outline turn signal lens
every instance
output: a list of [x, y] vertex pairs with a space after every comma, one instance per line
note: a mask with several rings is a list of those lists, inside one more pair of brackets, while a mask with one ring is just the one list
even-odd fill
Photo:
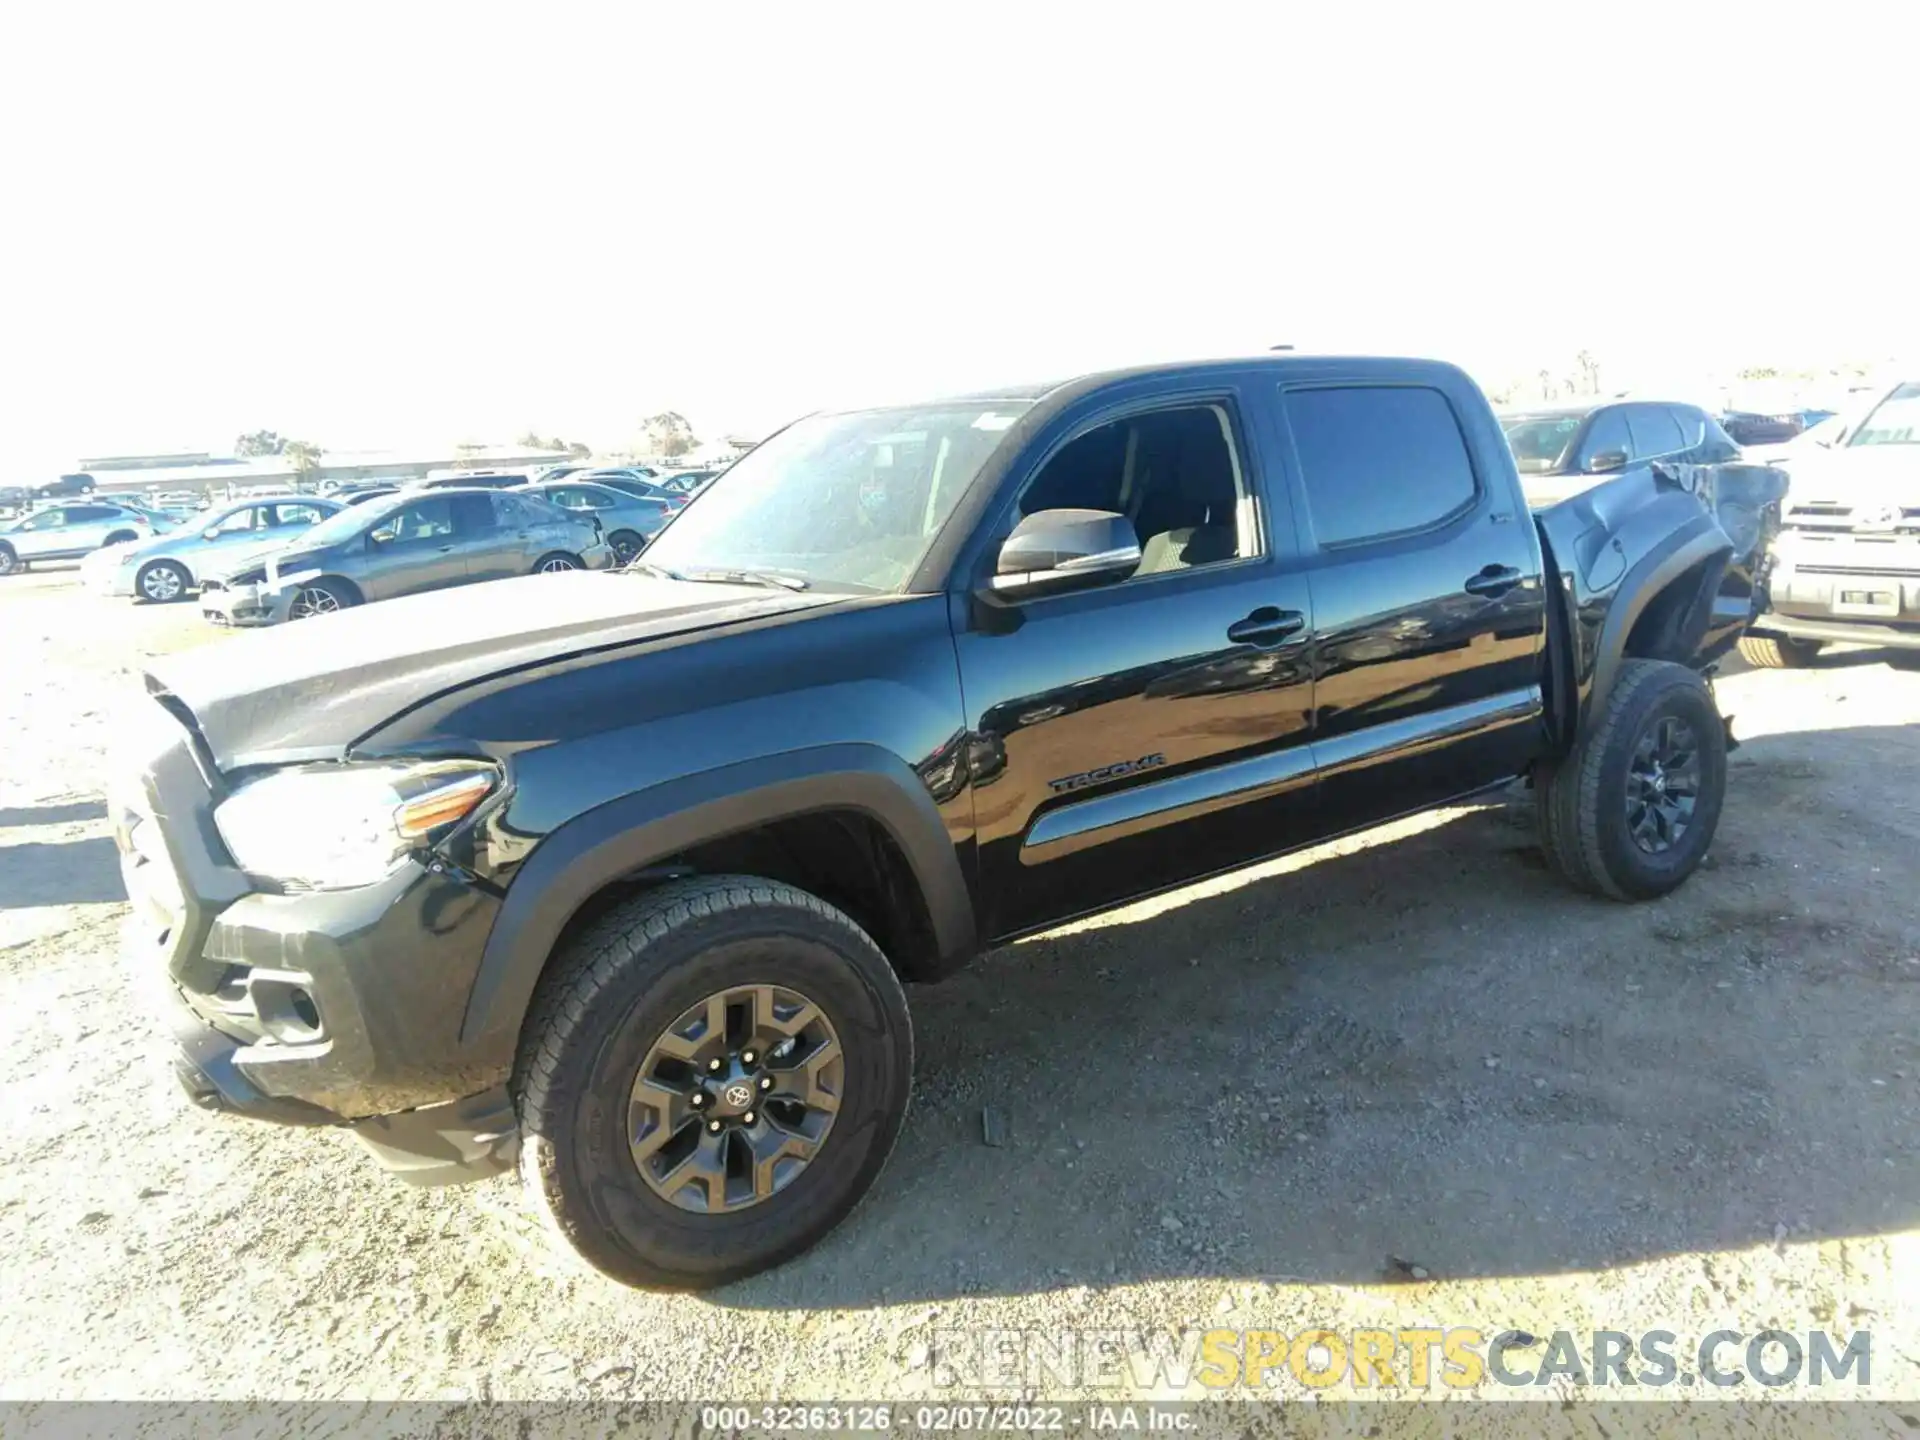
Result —
[[400, 835], [408, 839], [418, 839], [469, 814], [492, 789], [495, 777], [484, 773], [470, 775], [430, 790], [403, 803], [395, 812], [395, 822]]

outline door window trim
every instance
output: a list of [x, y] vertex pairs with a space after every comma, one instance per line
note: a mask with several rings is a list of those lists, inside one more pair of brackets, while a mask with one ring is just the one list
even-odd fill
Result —
[[1020, 501], [1053, 460], [1068, 446], [1103, 426], [1147, 415], [1179, 410], [1224, 409], [1226, 437], [1237, 489], [1236, 530], [1245, 526], [1254, 548], [1251, 554], [1179, 569], [1165, 570], [1067, 592], [1007, 600], [1008, 607], [1024, 611], [1031, 606], [1111, 595], [1160, 581], [1190, 579], [1268, 563], [1275, 553], [1256, 464], [1246, 441], [1247, 429], [1237, 388], [1209, 387], [1203, 390], [1115, 402], [1088, 415], [1053, 442], [1015, 479], [1004, 485], [1005, 492], [976, 532], [988, 537], [972, 569], [974, 590], [985, 586], [991, 578], [993, 563], [1017, 521]]

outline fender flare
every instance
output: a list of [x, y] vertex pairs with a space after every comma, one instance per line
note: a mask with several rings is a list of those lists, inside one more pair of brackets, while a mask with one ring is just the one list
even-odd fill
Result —
[[[1731, 542], [1713, 518], [1702, 513], [1698, 522], [1665, 538], [1629, 569], [1619, 582], [1596, 645], [1592, 679], [1581, 709], [1581, 729], [1592, 711], [1609, 694], [1625, 656], [1625, 647], [1635, 625], [1653, 599], [1685, 572], [1707, 561], [1731, 556]], [[1709, 597], [1721, 578], [1717, 569], [1711, 577]]]
[[464, 1047], [505, 1040], [509, 1058], [547, 959], [568, 921], [601, 888], [691, 847], [775, 821], [827, 810], [855, 810], [878, 822], [900, 848], [921, 888], [941, 956], [956, 962], [976, 950], [977, 934], [972, 900], [953, 841], [926, 786], [905, 761], [876, 745], [851, 743], [810, 748], [721, 766], [609, 800], [563, 824], [537, 843], [508, 886], [471, 989], [459, 1039]]

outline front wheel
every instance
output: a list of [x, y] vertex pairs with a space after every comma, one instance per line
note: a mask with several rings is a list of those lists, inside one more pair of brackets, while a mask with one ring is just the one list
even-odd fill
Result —
[[1723, 804], [1726, 776], [1726, 733], [1707, 682], [1683, 665], [1649, 660], [1625, 661], [1602, 709], [1568, 755], [1535, 776], [1537, 816], [1543, 847], [1553, 868], [1573, 884], [1592, 893], [1623, 900], [1651, 899], [1675, 889], [1694, 871], [1711, 843]]
[[184, 567], [175, 562], [162, 559], [143, 567], [136, 578], [135, 587], [141, 599], [154, 603], [169, 603], [181, 599], [192, 582]]
[[545, 978], [523, 1033], [513, 1085], [522, 1134], [521, 1170], [530, 1199], [560, 1237], [589, 1264], [627, 1284], [668, 1289], [706, 1289], [774, 1266], [816, 1243], [855, 1207], [883, 1168], [902, 1124], [911, 1085], [912, 1033], [901, 985], [871, 938], [843, 912], [796, 888], [752, 876], [676, 880], [618, 906], [573, 939]]
[[329, 580], [317, 580], [301, 587], [296, 593], [290, 606], [289, 619], [296, 620], [334, 613], [356, 604], [357, 597], [343, 586]]
[[1738, 642], [1739, 653], [1748, 664], [1761, 669], [1803, 668], [1811, 664], [1822, 649], [1823, 642], [1770, 635], [1748, 633], [1742, 635]]
[[645, 543], [641, 536], [629, 530], [618, 530], [609, 535], [609, 544], [613, 551], [617, 564], [624, 566], [639, 554]]
[[24, 563], [19, 560], [15, 551], [8, 545], [0, 544], [0, 576], [8, 576], [25, 569]]

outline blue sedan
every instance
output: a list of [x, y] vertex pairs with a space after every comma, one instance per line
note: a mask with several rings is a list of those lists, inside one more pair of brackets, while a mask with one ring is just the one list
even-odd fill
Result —
[[227, 570], [253, 554], [281, 548], [311, 526], [346, 507], [329, 497], [291, 496], [252, 498], [211, 510], [168, 533], [148, 540], [109, 546], [88, 557], [82, 566], [83, 582], [98, 593], [158, 603], [177, 601], [198, 584], [204, 567]]

